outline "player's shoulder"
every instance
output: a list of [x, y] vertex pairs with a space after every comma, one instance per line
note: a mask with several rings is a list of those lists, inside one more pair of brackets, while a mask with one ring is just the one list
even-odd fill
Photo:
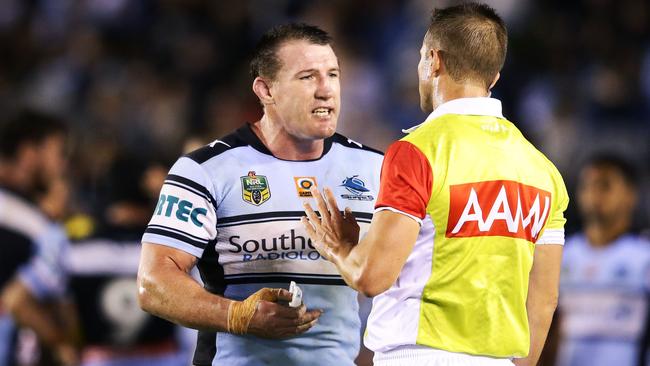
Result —
[[244, 135], [249, 127], [246, 125], [223, 137], [217, 139], [208, 144], [197, 149], [183, 156], [188, 158], [200, 165], [211, 159], [223, 154], [231, 150], [250, 145]]
[[0, 188], [0, 211], [7, 213], [0, 216], [0, 226], [24, 235], [34, 241], [38, 240], [48, 233], [53, 223], [35, 204], [26, 198], [6, 189]]
[[362, 151], [371, 155], [377, 155], [381, 156], [385, 155], [381, 151], [360, 143], [339, 133], [335, 133], [332, 137], [329, 138], [333, 144], [337, 144], [343, 146], [341, 147]]
[[639, 234], [635, 232], [625, 235], [619, 239], [623, 248], [631, 252], [630, 254], [634, 256], [641, 255], [645, 257], [650, 258], [650, 240], [644, 236]]

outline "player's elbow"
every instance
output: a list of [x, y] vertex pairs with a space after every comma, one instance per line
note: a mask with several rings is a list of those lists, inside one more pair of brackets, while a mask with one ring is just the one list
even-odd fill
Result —
[[356, 277], [354, 283], [354, 288], [363, 295], [367, 297], [373, 297], [378, 295], [384, 292], [389, 289], [393, 282], [386, 281], [386, 277], [382, 277], [374, 276], [368, 273], [362, 273]]
[[137, 295], [138, 303], [141, 309], [146, 312], [151, 313], [156, 313], [156, 305], [158, 302], [154, 291], [155, 285], [155, 279], [149, 274], [138, 273], [138, 277], [137, 284], [138, 282]]

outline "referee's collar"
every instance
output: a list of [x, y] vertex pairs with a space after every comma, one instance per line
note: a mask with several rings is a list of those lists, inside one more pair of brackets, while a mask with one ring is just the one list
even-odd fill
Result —
[[402, 130], [405, 133], [411, 133], [428, 121], [446, 114], [473, 115], [488, 116], [493, 116], [499, 118], [504, 118], [502, 114], [502, 105], [500, 100], [488, 97], [475, 97], [473, 98], [460, 98], [451, 100], [440, 105], [426, 118], [424, 122], [416, 126]]

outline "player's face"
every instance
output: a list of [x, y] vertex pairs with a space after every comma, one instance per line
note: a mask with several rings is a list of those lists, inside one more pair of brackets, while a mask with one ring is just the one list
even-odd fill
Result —
[[426, 42], [423, 42], [420, 52], [420, 60], [418, 66], [419, 93], [420, 97], [420, 106], [422, 111], [426, 113], [432, 112], [434, 108], [433, 101], [432, 81], [430, 75], [431, 64], [432, 60], [428, 54], [429, 49], [426, 45]]
[[590, 166], [582, 170], [578, 186], [578, 203], [585, 224], [596, 223], [605, 225], [612, 222], [621, 216], [628, 218], [631, 216], [636, 204], [636, 196], [635, 191], [625, 180], [619, 171], [613, 167], [605, 166]]
[[291, 136], [303, 140], [314, 140], [330, 137], [336, 130], [340, 104], [340, 71], [337, 57], [330, 46], [313, 44], [306, 41], [289, 41], [279, 48], [277, 55], [282, 65], [270, 87], [270, 91], [275, 104], [267, 106], [268, 110], [281, 125]]
[[61, 178], [64, 172], [66, 166], [65, 147], [65, 137], [59, 134], [46, 137], [41, 144], [36, 146], [39, 159], [38, 167], [35, 172], [35, 187], [38, 191], [43, 192], [47, 191], [52, 183]]

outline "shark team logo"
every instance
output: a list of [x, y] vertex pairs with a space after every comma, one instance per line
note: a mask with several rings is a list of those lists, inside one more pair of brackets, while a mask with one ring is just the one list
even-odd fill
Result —
[[366, 194], [371, 191], [365, 187], [365, 183], [362, 179], [358, 178], [358, 174], [351, 177], [347, 177], [342, 183], [341, 186], [345, 188], [349, 192], [353, 194], [345, 194], [341, 195], [342, 199], [365, 201], [370, 201], [374, 199], [373, 195]]
[[446, 233], [447, 237], [503, 236], [524, 239], [534, 243], [545, 225], [549, 214], [551, 202], [551, 194], [546, 191], [514, 181], [496, 180], [450, 186], [450, 208]]
[[253, 205], [258, 206], [269, 200], [271, 195], [269, 184], [266, 176], [256, 175], [255, 171], [249, 171], [247, 176], [241, 176], [242, 190], [242, 196], [243, 200]]

